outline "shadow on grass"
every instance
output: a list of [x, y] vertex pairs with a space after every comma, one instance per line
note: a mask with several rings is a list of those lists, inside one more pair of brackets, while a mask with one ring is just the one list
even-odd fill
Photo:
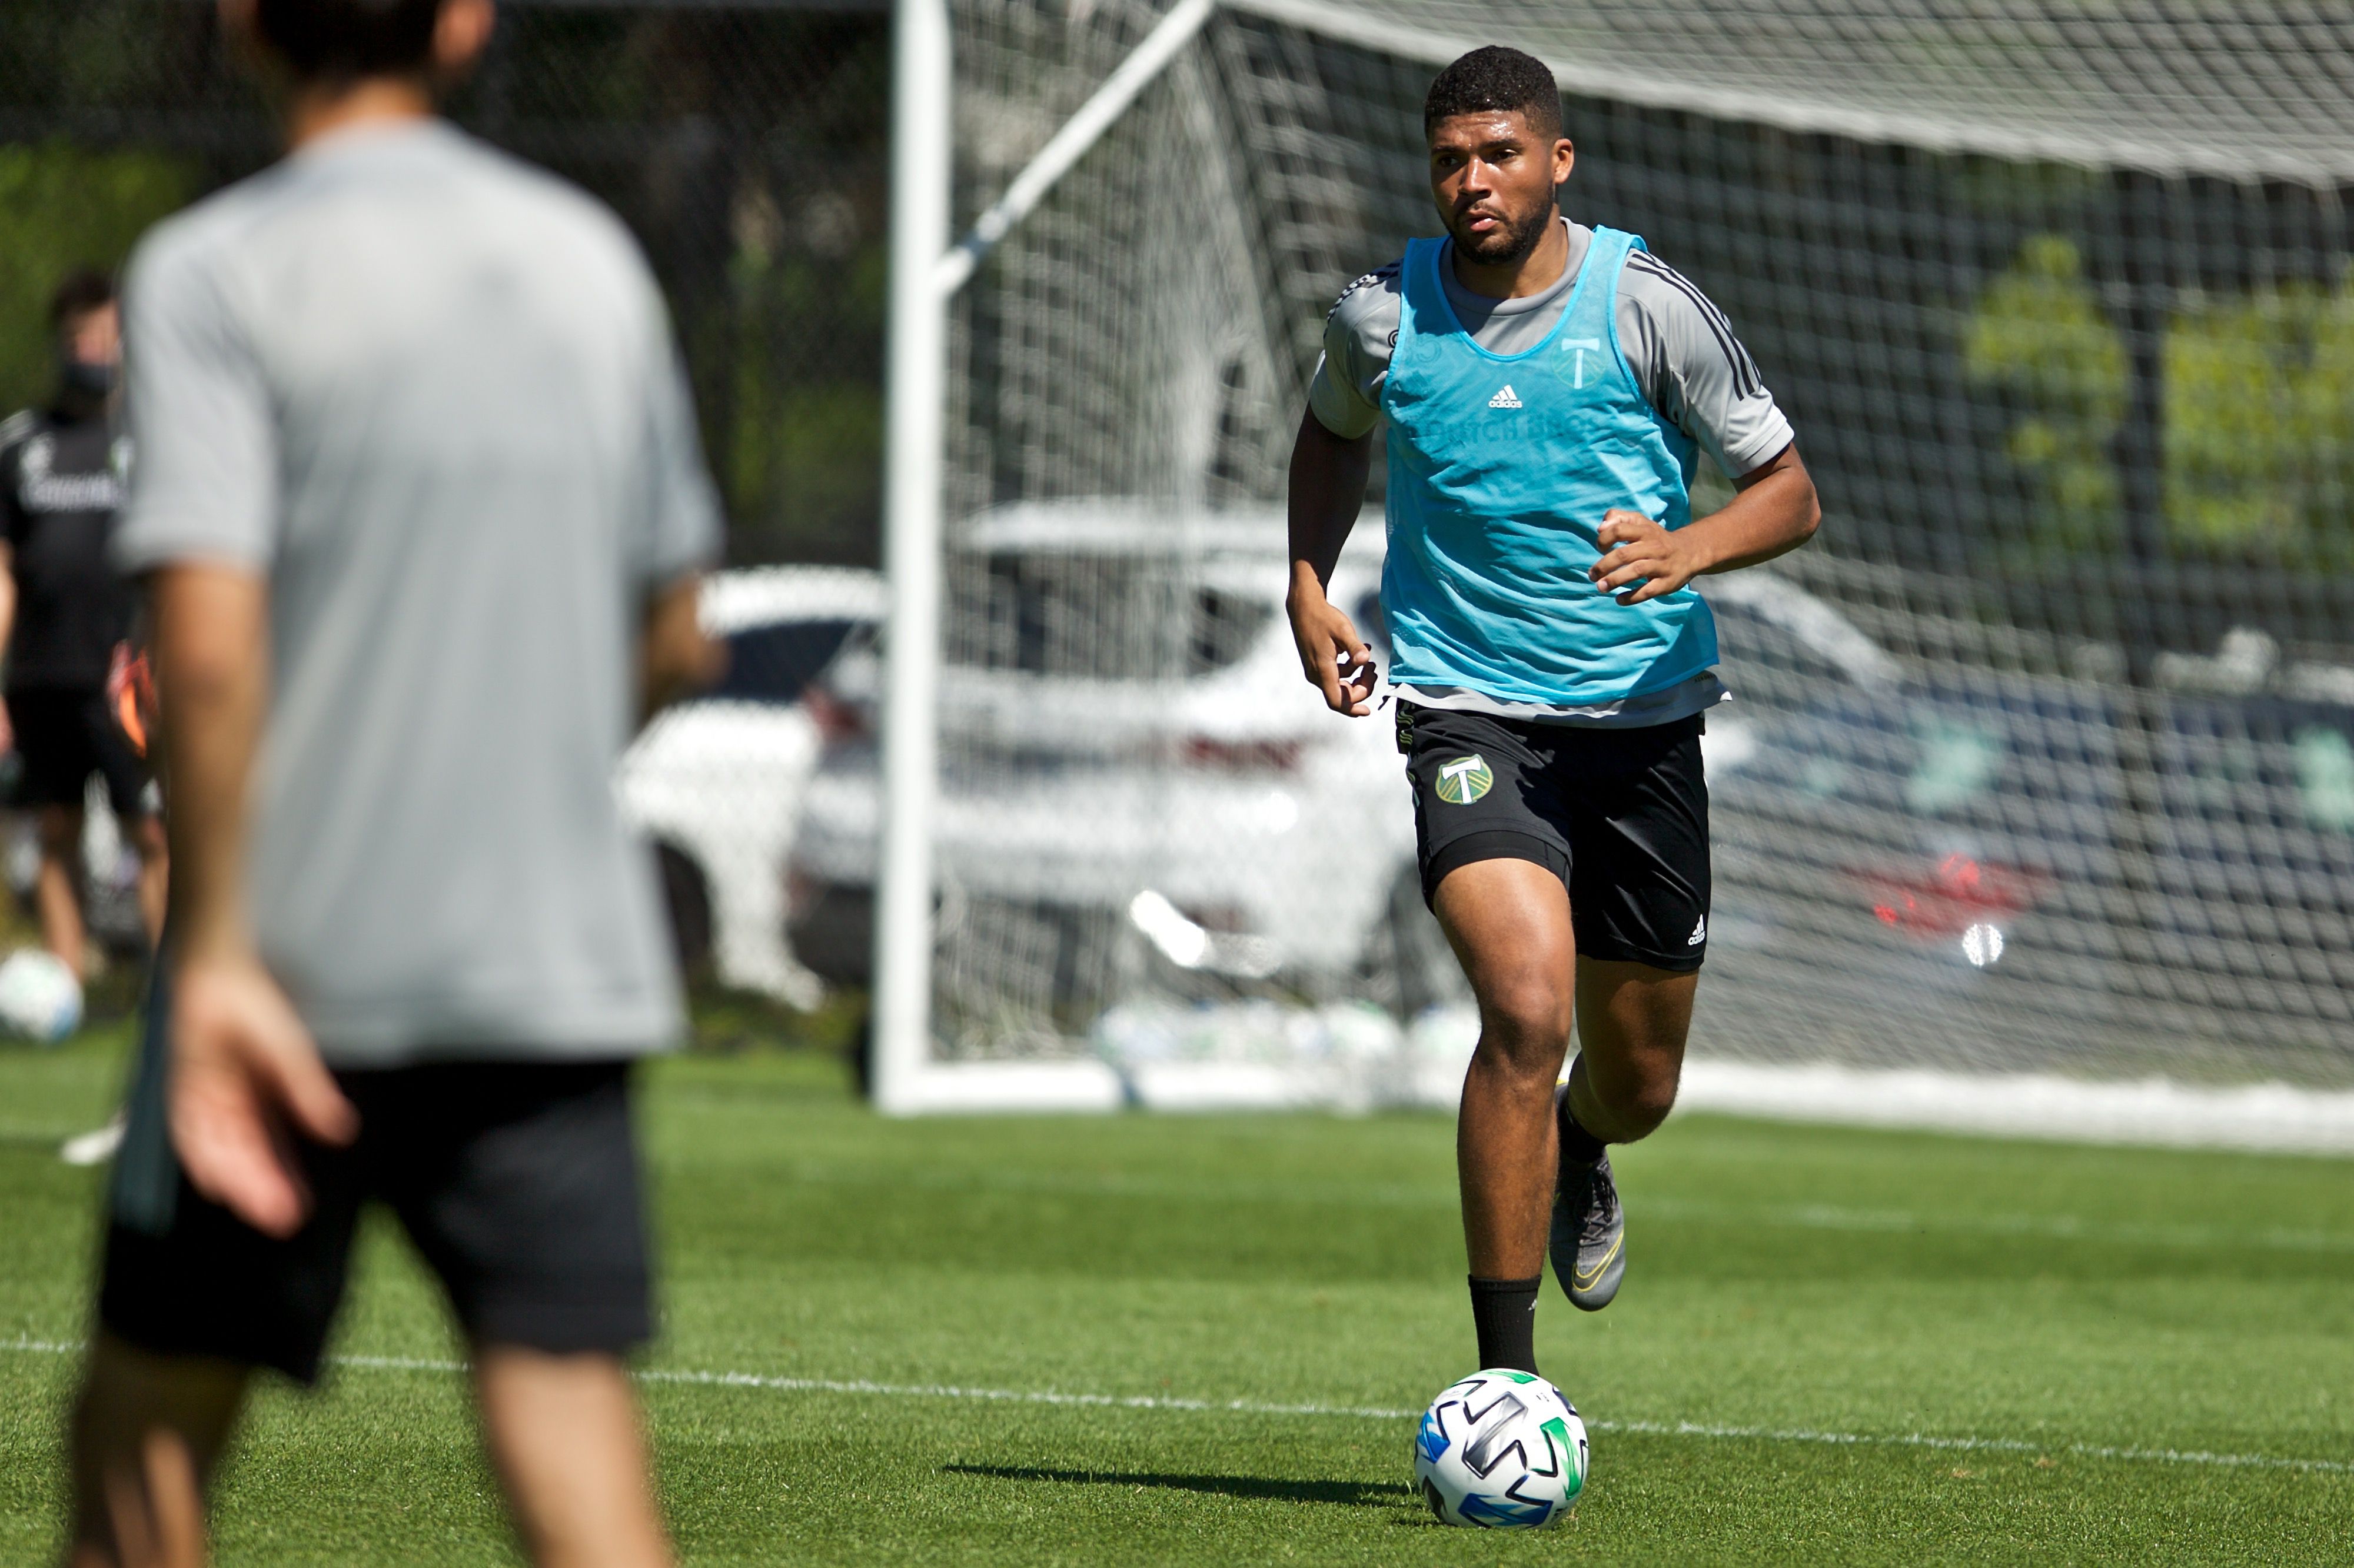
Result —
[[1250, 1477], [1063, 1469], [1008, 1466], [949, 1465], [942, 1467], [948, 1473], [1013, 1480], [1179, 1489], [1250, 1499], [1328, 1503], [1361, 1507], [1412, 1506], [1413, 1493], [1402, 1484], [1330, 1480], [1287, 1480]]

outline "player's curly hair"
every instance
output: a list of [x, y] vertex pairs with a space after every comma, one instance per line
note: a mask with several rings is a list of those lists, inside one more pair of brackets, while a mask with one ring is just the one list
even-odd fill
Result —
[[306, 79], [345, 79], [376, 76], [417, 76], [429, 69], [433, 35], [443, 0], [259, 0], [255, 13], [256, 28], [267, 44], [281, 55], [296, 75]]
[[58, 284], [50, 297], [48, 321], [53, 331], [116, 302], [116, 290], [112, 280], [103, 272], [88, 267], [70, 271]]
[[1475, 49], [1447, 65], [1430, 84], [1423, 111], [1426, 136], [1442, 121], [1461, 114], [1479, 112], [1522, 112], [1538, 135], [1548, 142], [1561, 135], [1563, 127], [1559, 92], [1553, 73], [1540, 59], [1521, 51], [1498, 45]]

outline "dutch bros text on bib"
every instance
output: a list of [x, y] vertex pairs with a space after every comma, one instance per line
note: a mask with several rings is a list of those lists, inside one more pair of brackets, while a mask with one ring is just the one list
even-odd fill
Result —
[[1381, 593], [1398, 684], [1466, 689], [1500, 701], [1553, 705], [1598, 705], [1665, 689], [1709, 669], [1717, 654], [1712, 616], [1691, 588], [1627, 608], [1588, 579], [1605, 513], [1624, 507], [1677, 528], [1688, 522], [1694, 444], [1646, 401], [1621, 355], [1615, 323], [1618, 276], [1638, 237], [1598, 226], [1558, 324], [1535, 349], [1501, 356], [1480, 348], [1454, 315], [1438, 278], [1445, 245], [1435, 238], [1410, 241], [1402, 270], [1404, 308], [1382, 400], [1388, 422], [1387, 557]]

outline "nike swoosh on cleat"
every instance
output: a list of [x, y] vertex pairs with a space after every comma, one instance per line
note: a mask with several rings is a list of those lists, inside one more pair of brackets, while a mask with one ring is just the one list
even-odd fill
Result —
[[1623, 1234], [1614, 1240], [1610, 1248], [1590, 1271], [1581, 1266], [1573, 1267], [1574, 1286], [1582, 1290], [1596, 1282], [1616, 1256], [1623, 1244]]

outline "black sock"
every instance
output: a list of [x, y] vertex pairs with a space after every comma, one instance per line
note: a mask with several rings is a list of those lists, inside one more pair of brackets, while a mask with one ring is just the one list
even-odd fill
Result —
[[1523, 1280], [1469, 1279], [1481, 1369], [1501, 1369], [1537, 1373], [1533, 1347], [1533, 1318], [1542, 1283], [1542, 1276]]
[[1564, 1093], [1558, 1108], [1557, 1120], [1559, 1131], [1560, 1157], [1563, 1163], [1589, 1166], [1598, 1163], [1606, 1152], [1605, 1141], [1596, 1137], [1578, 1122]]

